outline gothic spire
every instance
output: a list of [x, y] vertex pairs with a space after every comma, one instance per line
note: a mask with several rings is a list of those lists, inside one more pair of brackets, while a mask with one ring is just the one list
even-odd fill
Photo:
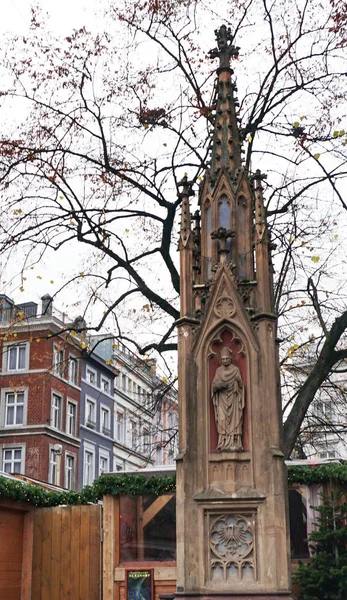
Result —
[[237, 87], [231, 80], [231, 75], [234, 73], [230, 66], [230, 58], [238, 56], [239, 48], [233, 45], [233, 37], [230, 29], [223, 25], [215, 33], [218, 47], [212, 49], [209, 53], [211, 59], [219, 57], [219, 66], [217, 70], [218, 77], [216, 95], [216, 114], [213, 137], [210, 173], [210, 179], [213, 186], [222, 168], [231, 175], [237, 169], [241, 166], [241, 142], [237, 122], [236, 114], [237, 98], [233, 97]]

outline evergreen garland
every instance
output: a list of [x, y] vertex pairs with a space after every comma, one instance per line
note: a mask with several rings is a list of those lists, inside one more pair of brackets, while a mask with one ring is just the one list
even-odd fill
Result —
[[[0, 476], [0, 499], [9, 499], [28, 503], [40, 507], [45, 507], [63, 505], [77, 505], [91, 503], [97, 503], [105, 495], [153, 495], [158, 496], [175, 492], [176, 480], [175, 475], [163, 476], [147, 476], [143, 474], [128, 473], [114, 475], [110, 474], [104, 475], [99, 478], [90, 486], [85, 486], [81, 491], [65, 491], [61, 492], [47, 491], [38, 486]], [[330, 482], [347, 486], [347, 465], [336, 463], [324, 464], [326, 465], [308, 466], [288, 466], [288, 485], [299, 484], [320, 484]]]

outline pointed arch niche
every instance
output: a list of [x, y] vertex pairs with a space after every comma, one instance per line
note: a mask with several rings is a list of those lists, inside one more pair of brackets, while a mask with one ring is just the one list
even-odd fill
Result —
[[[231, 204], [230, 200], [224, 192], [219, 198], [218, 203], [218, 216], [217, 221], [218, 225], [217, 228], [223, 227], [228, 230], [231, 228]], [[231, 260], [231, 240], [229, 237], [226, 241], [227, 256], [227, 260]]]
[[202, 273], [203, 279], [210, 279], [212, 273], [211, 269], [212, 265], [212, 241], [211, 237], [212, 225], [212, 204], [210, 198], [207, 197], [203, 203], [202, 218], [201, 228], [202, 234], [202, 256], [203, 266]]
[[246, 350], [243, 342], [237, 334], [232, 329], [225, 325], [216, 334], [212, 339], [209, 347], [208, 358], [209, 394], [210, 437], [210, 451], [213, 455], [216, 451], [218, 436], [217, 431], [212, 396], [212, 384], [217, 368], [221, 365], [220, 354], [222, 347], [226, 346], [231, 349], [233, 363], [239, 368], [244, 386], [245, 396], [245, 407], [243, 413], [243, 426], [242, 441], [243, 451], [246, 452], [250, 450], [249, 420], [248, 379]]

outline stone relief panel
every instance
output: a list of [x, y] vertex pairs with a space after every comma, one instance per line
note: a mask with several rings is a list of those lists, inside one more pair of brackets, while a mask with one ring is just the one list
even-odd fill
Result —
[[243, 583], [256, 580], [255, 524], [255, 513], [242, 514], [231, 512], [220, 514], [209, 514], [209, 559], [208, 570], [210, 582], [217, 585]]
[[251, 476], [250, 465], [247, 463], [238, 463], [237, 460], [231, 462], [225, 461], [217, 463], [211, 461], [209, 467], [209, 472], [210, 476], [209, 479], [211, 483], [227, 483], [229, 488], [230, 486], [235, 490], [242, 486], [247, 486], [251, 485]]

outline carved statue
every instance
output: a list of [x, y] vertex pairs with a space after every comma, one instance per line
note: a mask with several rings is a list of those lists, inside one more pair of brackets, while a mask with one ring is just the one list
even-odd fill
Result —
[[214, 407], [216, 426], [218, 434], [218, 440], [217, 451], [242, 451], [242, 433], [244, 401], [244, 388], [239, 368], [232, 363], [232, 351], [227, 347], [223, 347], [220, 354], [222, 364], [217, 369], [212, 384], [212, 398]]

